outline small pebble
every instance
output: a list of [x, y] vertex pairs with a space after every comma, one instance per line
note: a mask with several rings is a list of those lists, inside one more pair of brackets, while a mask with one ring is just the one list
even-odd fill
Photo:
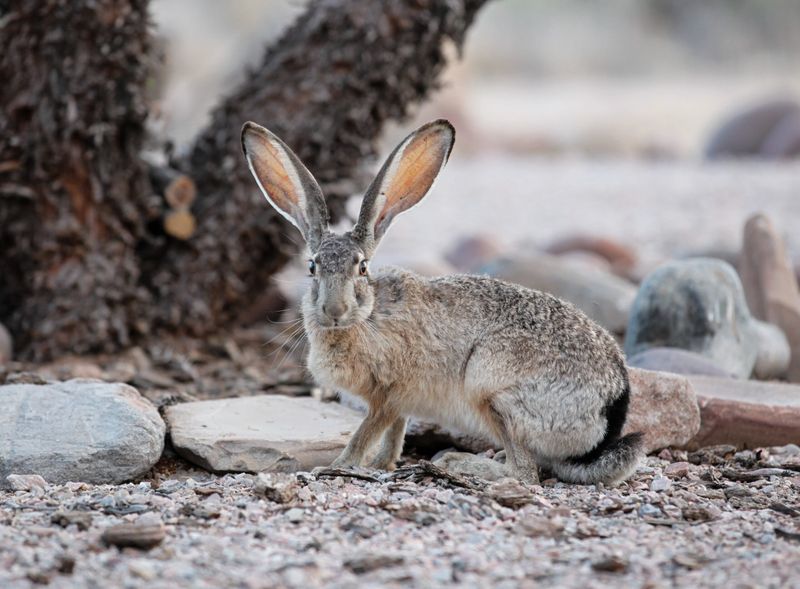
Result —
[[648, 503], [639, 506], [638, 513], [641, 517], [662, 517], [662, 511], [658, 508]]
[[650, 490], [656, 492], [662, 492], [670, 489], [672, 484], [670, 479], [664, 476], [655, 476], [650, 485]]
[[305, 515], [305, 511], [299, 508], [291, 508], [285, 513], [286, 517], [290, 522], [295, 523], [299, 523], [303, 520]]
[[668, 465], [664, 470], [664, 474], [670, 476], [674, 478], [682, 478], [686, 476], [690, 471], [691, 465], [687, 462], [675, 462]]

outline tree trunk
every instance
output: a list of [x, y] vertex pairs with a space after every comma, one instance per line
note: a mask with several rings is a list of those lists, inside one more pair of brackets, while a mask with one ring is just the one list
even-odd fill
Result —
[[[50, 0], [11, 4], [0, 0], [0, 76], [0, 247], [0, 322], [6, 322], [26, 356], [40, 358], [71, 352], [112, 351], [157, 328], [199, 335], [226, 325], [268, 288], [268, 279], [296, 248], [299, 237], [260, 197], [242, 157], [239, 137], [242, 124], [251, 119], [274, 130], [294, 149], [322, 183], [334, 219], [342, 213], [346, 197], [354, 191], [358, 164], [374, 155], [376, 141], [386, 120], [403, 120], [411, 106], [430, 94], [445, 63], [444, 41], [459, 45], [483, 0], [316, 0], [249, 73], [239, 87], [218, 106], [189, 154], [172, 165], [188, 177], [179, 192], [161, 197], [154, 192], [181, 174], [154, 172], [138, 158], [144, 143], [149, 51], [147, 0], [101, 0], [91, 3]], [[169, 211], [191, 182], [197, 197]], [[164, 213], [174, 222], [164, 230]]]
[[359, 164], [375, 155], [375, 143], [386, 121], [404, 119], [410, 107], [426, 98], [437, 86], [438, 77], [446, 64], [445, 41], [461, 46], [466, 32], [485, 0], [323, 0], [313, 2], [295, 24], [267, 50], [259, 66], [248, 73], [240, 86], [213, 111], [211, 124], [199, 135], [189, 156], [179, 165], [193, 177], [199, 189], [194, 210], [198, 220], [198, 232], [189, 242], [169, 245], [163, 255], [149, 257], [156, 267], [143, 274], [153, 279], [149, 286], [157, 295], [160, 326], [184, 328], [197, 335], [240, 315], [251, 302], [269, 288], [269, 278], [296, 249], [301, 237], [263, 200], [241, 156], [240, 133], [243, 122], [253, 120], [275, 132], [292, 148], [321, 183], [334, 220], [342, 214], [346, 198], [361, 187], [353, 181]]
[[0, 194], [0, 321], [7, 323], [19, 346], [35, 357], [113, 349], [124, 346], [148, 327], [138, 320], [149, 303], [148, 293], [138, 285], [140, 277], [136, 249], [148, 216], [149, 181], [139, 155], [145, 135], [146, 106], [143, 94], [148, 75], [149, 39], [146, 0], [99, 0], [93, 3], [40, 0], [32, 2], [0, 2]]

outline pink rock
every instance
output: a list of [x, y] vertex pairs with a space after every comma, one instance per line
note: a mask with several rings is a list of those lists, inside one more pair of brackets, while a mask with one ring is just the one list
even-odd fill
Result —
[[791, 356], [788, 373], [789, 381], [800, 382], [800, 291], [791, 261], [786, 250], [785, 244], [773, 225], [766, 216], [759, 214], [750, 218], [745, 225], [743, 247], [739, 268], [747, 301], [753, 315], [757, 318], [778, 326], [785, 334], [790, 344]]
[[681, 478], [686, 476], [690, 469], [691, 465], [687, 462], [676, 462], [668, 465], [664, 470], [664, 474], [677, 478]]
[[490, 237], [485, 235], [476, 235], [459, 239], [445, 255], [445, 260], [461, 272], [472, 272], [477, 271], [485, 264], [499, 256], [502, 252], [502, 248], [497, 241]]
[[631, 278], [638, 263], [637, 255], [632, 249], [621, 243], [607, 238], [590, 236], [577, 235], [558, 240], [549, 245], [545, 250], [548, 253], [559, 255], [577, 252], [587, 252], [599, 256], [607, 261], [612, 272], [626, 278]]
[[631, 386], [631, 398], [628, 416], [623, 433], [644, 432], [645, 446], [648, 453], [670, 446], [683, 446], [693, 438], [700, 428], [700, 414], [694, 390], [686, 377], [668, 373], [629, 368], [629, 374]]
[[699, 376], [690, 376], [689, 379], [697, 394], [701, 417], [701, 428], [686, 446], [691, 449], [720, 444], [729, 444], [741, 448], [752, 448], [800, 443], [800, 386]]

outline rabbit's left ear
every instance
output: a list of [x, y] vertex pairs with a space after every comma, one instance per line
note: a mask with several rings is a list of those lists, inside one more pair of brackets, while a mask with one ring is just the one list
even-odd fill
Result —
[[447, 161], [455, 141], [455, 129], [448, 121], [441, 119], [422, 126], [403, 140], [391, 154], [375, 179], [366, 192], [357, 223], [351, 234], [369, 256], [385, 233], [395, 216], [418, 204], [430, 190]]

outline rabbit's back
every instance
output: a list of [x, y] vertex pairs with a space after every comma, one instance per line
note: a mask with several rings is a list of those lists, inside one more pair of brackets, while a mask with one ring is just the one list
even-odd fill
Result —
[[308, 325], [310, 346], [309, 367], [316, 378], [325, 384], [346, 389], [367, 399], [378, 390], [407, 390], [403, 404], [411, 413], [429, 417], [442, 408], [476, 402], [470, 394], [498, 390], [533, 379], [570, 384], [571, 388], [601, 391], [592, 405], [606, 400], [603, 391], [615, 392], [626, 376], [621, 351], [611, 336], [572, 305], [545, 293], [487, 277], [463, 275], [429, 279], [398, 269], [384, 269], [374, 277], [376, 305], [368, 324], [347, 330], [320, 330]]
[[552, 369], [566, 376], [582, 369], [595, 370], [622, 361], [621, 350], [612, 336], [573, 305], [546, 293], [485, 276], [445, 276], [430, 280], [428, 290], [432, 305], [440, 304], [447, 310], [441, 318], [441, 323], [451, 329], [461, 322], [471, 324], [469, 331], [476, 332], [485, 340], [490, 334], [495, 340], [508, 342], [510, 349], [517, 345], [521, 362], [529, 357], [529, 352], [535, 352], [538, 364], [550, 364]]

